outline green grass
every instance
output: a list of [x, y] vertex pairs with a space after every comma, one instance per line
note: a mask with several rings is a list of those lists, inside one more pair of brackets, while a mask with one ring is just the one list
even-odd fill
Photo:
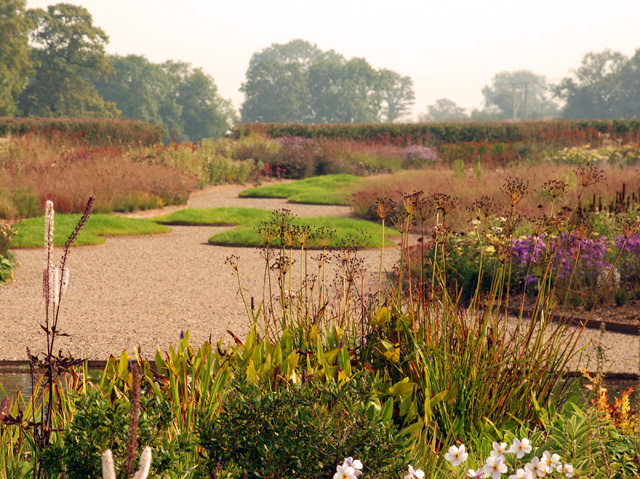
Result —
[[[293, 220], [293, 224], [311, 226], [312, 230], [324, 226], [330, 227], [336, 230], [336, 234], [329, 245], [329, 248], [336, 248], [348, 244], [360, 247], [380, 247], [382, 240], [382, 226], [368, 221], [346, 218], [324, 217], [314, 217], [312, 218], [297, 218]], [[259, 247], [264, 245], [262, 237], [258, 234], [257, 229], [261, 222], [256, 220], [238, 226], [232, 230], [220, 232], [209, 238], [208, 242], [215, 245], [232, 246]], [[399, 236], [399, 232], [388, 227], [385, 230], [385, 246], [394, 246], [397, 242], [389, 238]]]
[[242, 191], [239, 196], [241, 197], [276, 198], [287, 198], [289, 202], [294, 203], [322, 204], [335, 205], [344, 205], [348, 204], [348, 198], [353, 191], [353, 187], [363, 180], [361, 177], [345, 174], [338, 174], [336, 175], [327, 175], [308, 178], [289, 183], [279, 184], [247, 189]]
[[[141, 235], [147, 235], [172, 232], [170, 228], [147, 219], [139, 219], [100, 214], [93, 214], [73, 244], [77, 246], [101, 244], [105, 242], [104, 236]], [[17, 231], [17, 235], [12, 239], [11, 248], [43, 247], [44, 243], [44, 217], [24, 219], [12, 226]], [[70, 215], [64, 214], [56, 214], [55, 218], [54, 241], [55, 246], [63, 246], [67, 238], [74, 229], [81, 216], [77, 214]]]
[[230, 207], [221, 207], [219, 208], [190, 208], [177, 211], [166, 215], [155, 217], [152, 220], [159, 223], [177, 225], [212, 225], [216, 226], [225, 225], [235, 225], [244, 224], [252, 221], [267, 220], [270, 215], [270, 211], [256, 208]]

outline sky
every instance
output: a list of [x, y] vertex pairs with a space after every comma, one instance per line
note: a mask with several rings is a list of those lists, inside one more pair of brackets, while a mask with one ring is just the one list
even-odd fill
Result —
[[[413, 79], [415, 92], [414, 119], [438, 99], [447, 97], [466, 109], [483, 107], [482, 87], [491, 84], [492, 77], [499, 72], [526, 69], [546, 76], [550, 83], [556, 83], [579, 67], [583, 55], [590, 51], [602, 51], [607, 48], [631, 56], [640, 46], [640, 34], [636, 24], [640, 14], [640, 0], [541, 0], [525, 2], [521, 0], [322, 0], [171, 0], [67, 0], [67, 3], [83, 6], [92, 14], [94, 25], [101, 27], [109, 35], [108, 53], [123, 55], [142, 55], [154, 63], [176, 60], [186, 61], [212, 76], [221, 95], [239, 109], [245, 97], [240, 91], [251, 56], [275, 43], [283, 44], [295, 39], [303, 39], [325, 50], [334, 50], [347, 58], [365, 58], [373, 67], [390, 69]], [[28, 0], [28, 8], [43, 8], [59, 2], [47, 0]]]

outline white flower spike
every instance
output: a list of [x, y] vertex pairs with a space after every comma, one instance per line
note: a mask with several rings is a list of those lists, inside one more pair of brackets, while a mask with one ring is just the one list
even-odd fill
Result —
[[445, 455], [445, 459], [450, 462], [451, 462], [453, 466], [457, 466], [468, 459], [468, 454], [465, 449], [465, 445], [460, 445], [460, 447], [452, 446], [450, 447], [448, 452]]

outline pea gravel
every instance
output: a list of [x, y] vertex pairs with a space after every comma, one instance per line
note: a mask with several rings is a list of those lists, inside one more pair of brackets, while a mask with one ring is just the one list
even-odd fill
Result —
[[[139, 345], [145, 358], [154, 356], [158, 348], [165, 350], [179, 340], [180, 332], [189, 330], [192, 344], [197, 345], [209, 339], [229, 341], [228, 329], [241, 338], [246, 335], [249, 325], [233, 269], [224, 263], [231, 254], [240, 257], [238, 266], [245, 297], [262, 298], [264, 271], [264, 262], [257, 249], [213, 246], [207, 244], [207, 239], [225, 227], [173, 226], [171, 234], [146, 237], [129, 237], [109, 238], [105, 245], [73, 248], [69, 257], [70, 283], [61, 305], [59, 329], [70, 336], [57, 339], [57, 348], [76, 357], [104, 360], [111, 354], [118, 355], [124, 350], [131, 352]], [[0, 360], [25, 360], [27, 346], [33, 353], [45, 351], [45, 335], [39, 326], [44, 320], [42, 285], [43, 249], [15, 250], [19, 263], [14, 282], [0, 288]], [[285, 208], [300, 216], [348, 216], [351, 208], [342, 206], [296, 205], [279, 199], [238, 198], [241, 186], [208, 187], [190, 197], [187, 207], [247, 206], [271, 210]], [[607, 332], [602, 339], [606, 372], [638, 372], [638, 340], [636, 336]], [[372, 291], [377, 285], [379, 250], [363, 250], [359, 252], [367, 271], [366, 281]], [[595, 352], [600, 332], [585, 330], [580, 341], [590, 362], [581, 364], [595, 370]], [[390, 272], [398, 256], [397, 249], [389, 248], [385, 250], [384, 269]], [[129, 216], [147, 217], [174, 211], [180, 207], [172, 207], [157, 211], [137, 213]], [[580, 366], [574, 362], [572, 370]]]

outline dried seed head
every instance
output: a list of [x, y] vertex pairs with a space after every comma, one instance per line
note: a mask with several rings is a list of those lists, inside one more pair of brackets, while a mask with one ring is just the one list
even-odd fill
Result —
[[394, 202], [389, 198], [377, 198], [375, 204], [375, 209], [378, 216], [382, 221], [390, 214], [394, 207]]
[[529, 182], [528, 180], [526, 181], [519, 178], [508, 178], [504, 185], [501, 188], [502, 193], [506, 196], [508, 200], [511, 207], [515, 207], [522, 199], [528, 192]]
[[478, 200], [476, 200], [466, 209], [471, 213], [475, 219], [479, 221], [484, 220], [495, 215], [499, 210], [501, 206], [499, 202], [493, 197], [489, 196], [483, 196]]
[[412, 215], [415, 212], [417, 203], [424, 192], [420, 191], [415, 191], [411, 193], [407, 193], [403, 194], [403, 203], [404, 207], [408, 214]]
[[440, 193], [435, 193], [431, 196], [431, 200], [436, 210], [440, 212], [445, 216], [455, 209], [459, 203], [459, 199], [448, 194]]
[[640, 234], [640, 216], [632, 219], [628, 216], [620, 216], [618, 219], [620, 226], [622, 234], [626, 240], [627, 239], [635, 235]]
[[605, 181], [605, 175], [603, 170], [594, 166], [587, 166], [580, 164], [574, 171], [578, 178], [579, 183], [581, 184], [583, 188]]
[[545, 191], [554, 199], [565, 194], [567, 186], [567, 182], [560, 180], [550, 180], [542, 184], [541, 189]]
[[225, 264], [229, 264], [235, 271], [238, 271], [239, 257], [234, 255], [231, 255], [226, 258], [225, 263]]

